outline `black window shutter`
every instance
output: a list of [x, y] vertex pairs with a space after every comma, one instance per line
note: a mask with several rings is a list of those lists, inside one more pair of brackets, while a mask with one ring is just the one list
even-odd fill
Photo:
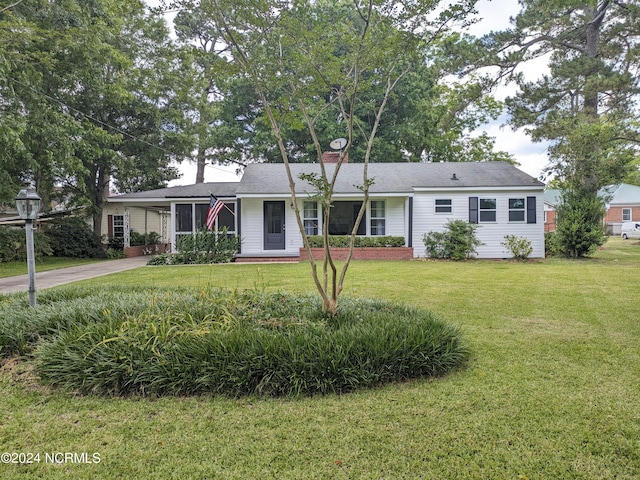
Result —
[[531, 197], [527, 197], [527, 223], [530, 224], [535, 224], [536, 222], [536, 197], [534, 196], [529, 196]]
[[478, 197], [469, 197], [469, 222], [475, 224], [479, 223], [478, 222]]

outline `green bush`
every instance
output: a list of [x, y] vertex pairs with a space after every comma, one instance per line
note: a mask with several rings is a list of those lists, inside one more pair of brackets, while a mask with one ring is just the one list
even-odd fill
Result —
[[239, 237], [235, 236], [231, 236], [227, 234], [227, 229], [224, 228], [216, 232], [205, 229], [200, 230], [192, 235], [188, 235], [180, 236], [176, 243], [177, 255], [167, 256], [173, 264], [193, 264], [226, 263], [231, 261], [239, 249]]
[[510, 252], [513, 258], [520, 260], [526, 260], [533, 251], [533, 249], [531, 241], [525, 237], [513, 235], [505, 235], [504, 240], [501, 245]]
[[102, 258], [105, 256], [100, 237], [95, 234], [90, 226], [83, 219], [76, 217], [66, 217], [53, 220], [47, 227], [46, 233], [49, 237], [54, 256], [62, 257], [81, 258]]
[[462, 220], [454, 220], [447, 223], [443, 232], [433, 231], [424, 234], [423, 239], [426, 255], [431, 258], [443, 259], [462, 260], [473, 257], [476, 248], [482, 244], [476, 236], [475, 232], [479, 226]]
[[106, 258], [112, 260], [117, 259], [121, 259], [125, 258], [125, 255], [123, 250], [119, 250], [112, 248], [108, 248], [105, 250], [105, 254]]
[[[144, 234], [133, 231], [130, 234], [130, 246], [157, 245], [161, 243], [161, 236], [156, 232], [151, 232]], [[106, 241], [110, 249], [123, 251], [124, 247], [124, 237], [108, 237]]]
[[[354, 247], [402, 247], [405, 245], [405, 241], [404, 237], [392, 236], [374, 236], [372, 237], [355, 237], [354, 242]], [[329, 245], [332, 247], [349, 247], [350, 236], [346, 235], [329, 235]], [[319, 235], [308, 236], [309, 245], [313, 248], [322, 248], [324, 245], [323, 237]]]
[[[26, 261], [27, 257], [26, 252], [26, 232], [22, 229], [2, 226], [0, 229], [0, 263]], [[34, 232], [34, 252], [36, 260], [40, 259], [45, 256], [49, 256], [53, 254], [50, 244], [50, 240], [48, 236], [40, 232]]]
[[562, 197], [562, 201], [556, 208], [557, 219], [556, 226], [556, 238], [559, 249], [566, 256], [574, 259], [592, 255], [598, 248], [606, 242], [605, 231], [602, 222], [605, 212], [604, 202], [597, 195], [579, 191], [564, 191]]
[[55, 289], [42, 295], [36, 310], [14, 300], [0, 303], [0, 313], [13, 312], [0, 320], [0, 340], [3, 354], [30, 352], [35, 347], [36, 369], [44, 383], [83, 393], [118, 395], [136, 394], [173, 395], [197, 394], [248, 395], [293, 395], [342, 392], [416, 378], [442, 375], [466, 361], [468, 353], [458, 330], [427, 312], [391, 303], [343, 298], [338, 316], [329, 318], [322, 314], [320, 302], [316, 296], [294, 296], [281, 293], [267, 294], [255, 291], [130, 289], [111, 288], [98, 292], [76, 289]]
[[174, 259], [175, 255], [168, 253], [161, 253], [163, 254], [154, 255], [147, 261], [147, 265], [153, 266], [174, 265]]
[[122, 237], [108, 237], [107, 240], [107, 244], [109, 249], [120, 251], [123, 251], [124, 247], [124, 238]]
[[562, 255], [562, 250], [555, 232], [547, 232], [544, 234], [545, 244], [545, 256], [548, 257], [558, 256]]
[[160, 235], [156, 232], [151, 232], [144, 234], [133, 231], [130, 234], [130, 246], [156, 245], [160, 244]]

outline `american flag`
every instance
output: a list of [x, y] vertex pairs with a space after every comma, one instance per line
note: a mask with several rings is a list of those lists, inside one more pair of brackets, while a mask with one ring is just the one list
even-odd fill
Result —
[[212, 230], [215, 223], [215, 220], [220, 211], [224, 208], [224, 203], [218, 199], [211, 193], [209, 207], [206, 220], [207, 229]]

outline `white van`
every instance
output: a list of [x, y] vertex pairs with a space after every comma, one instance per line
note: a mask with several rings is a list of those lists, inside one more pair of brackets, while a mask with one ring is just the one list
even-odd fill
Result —
[[623, 222], [621, 229], [621, 235], [623, 239], [636, 238], [640, 238], [640, 222]]

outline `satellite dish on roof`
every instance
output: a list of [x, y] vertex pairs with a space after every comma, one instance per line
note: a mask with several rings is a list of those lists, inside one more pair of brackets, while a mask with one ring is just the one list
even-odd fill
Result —
[[344, 138], [339, 138], [334, 140], [330, 143], [330, 147], [335, 150], [340, 150], [347, 144], [347, 140]]

